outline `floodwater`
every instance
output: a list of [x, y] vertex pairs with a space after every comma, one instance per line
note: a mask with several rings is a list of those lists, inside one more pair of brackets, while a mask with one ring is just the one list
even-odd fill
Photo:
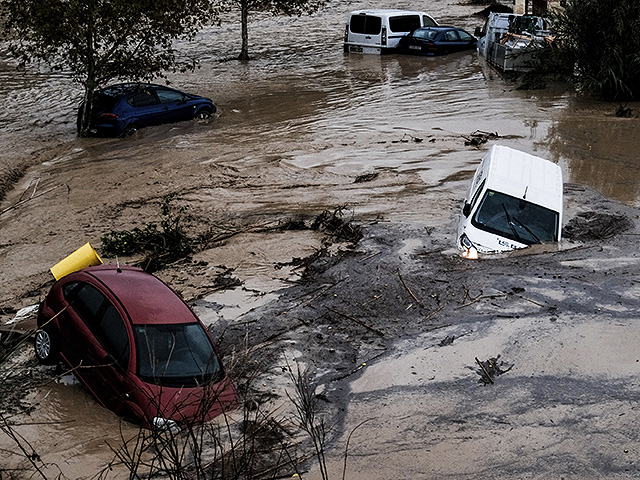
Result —
[[[22, 164], [35, 165], [46, 162], [40, 189], [73, 183], [72, 196], [60, 205], [60, 212], [32, 213], [28, 223], [16, 226], [12, 210], [0, 218], [0, 245], [25, 245], [0, 255], [4, 277], [0, 282], [3, 302], [14, 295], [10, 283], [45, 270], [79, 242], [59, 216], [69, 206], [87, 205], [87, 217], [77, 216], [86, 235], [97, 235], [99, 224], [114, 229], [133, 215], [131, 208], [114, 216], [93, 204], [108, 205], [107, 197], [133, 201], [182, 187], [189, 203], [219, 216], [276, 219], [283, 213], [311, 213], [331, 206], [350, 205], [359, 215], [437, 225], [448, 219], [449, 209], [457, 206], [471, 173], [485, 150], [465, 146], [465, 137], [476, 131], [498, 133], [499, 142], [552, 160], [561, 165], [566, 182], [585, 184], [627, 205], [640, 206], [639, 104], [630, 104], [635, 116], [623, 119], [613, 116], [617, 105], [582, 97], [559, 85], [536, 91], [518, 90], [472, 52], [437, 58], [344, 55], [341, 46], [347, 12], [371, 5], [336, 1], [311, 17], [289, 18], [254, 15], [250, 26], [250, 63], [232, 60], [239, 51], [240, 30], [230, 18], [219, 27], [209, 27], [193, 42], [181, 45], [185, 55], [198, 59], [201, 67], [193, 73], [168, 76], [175, 87], [213, 98], [220, 111], [214, 121], [203, 125], [190, 122], [144, 130], [131, 139], [75, 139], [75, 109], [82, 94], [66, 74], [18, 74], [0, 48], [0, 149], [0, 174], [15, 172]], [[98, 408], [77, 385], [52, 384], [36, 393], [37, 407], [31, 432], [36, 432], [47, 453], [70, 477], [91, 476], [112, 457], [103, 441], [117, 443], [120, 436], [113, 415]], [[397, 2], [394, 7], [426, 10], [444, 24], [456, 24], [471, 31], [484, 20], [472, 14], [481, 8], [449, 0], [409, 3]], [[242, 292], [228, 299], [227, 315], [242, 315]], [[353, 178], [365, 173], [380, 173], [381, 181], [354, 187]], [[199, 168], [206, 165], [214, 178], [227, 182], [208, 185]], [[277, 286], [264, 280], [252, 286], [267, 294]], [[311, 252], [317, 245], [301, 241], [295, 253]], [[245, 270], [246, 276], [261, 272], [260, 261]], [[8, 195], [2, 210], [20, 197]], [[243, 189], [235, 188], [241, 173]], [[25, 180], [18, 186], [26, 191], [29, 183]], [[225, 299], [211, 298], [212, 302], [223, 304]], [[40, 249], [38, 238], [48, 246]]]

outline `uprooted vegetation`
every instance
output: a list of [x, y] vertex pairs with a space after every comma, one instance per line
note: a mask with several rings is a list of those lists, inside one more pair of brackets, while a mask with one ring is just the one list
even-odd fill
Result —
[[324, 243], [345, 242], [354, 245], [363, 237], [362, 228], [353, 222], [353, 212], [349, 212], [346, 206], [337, 207], [333, 210], [325, 210], [311, 220], [300, 217], [290, 218], [273, 225], [260, 224], [252, 226], [230, 225], [214, 225], [203, 233], [192, 235], [188, 232], [196, 221], [187, 215], [186, 207], [178, 207], [174, 205], [175, 194], [164, 197], [160, 209], [160, 222], [148, 222], [142, 227], [135, 227], [131, 230], [111, 231], [102, 236], [102, 252], [108, 255], [120, 256], [143, 255], [137, 264], [149, 272], [157, 271], [172, 263], [188, 257], [196, 252], [213, 247], [238, 234], [249, 232], [257, 232], [297, 230], [314, 230], [326, 234]]
[[143, 266], [146, 271], [153, 272], [170, 263], [190, 255], [193, 251], [192, 241], [188, 236], [183, 226], [184, 207], [176, 209], [171, 203], [175, 195], [169, 195], [164, 198], [160, 211], [161, 218], [160, 227], [154, 222], [147, 223], [143, 228], [136, 227], [127, 231], [110, 231], [101, 238], [103, 251], [108, 254], [119, 255], [125, 255], [144, 254]]

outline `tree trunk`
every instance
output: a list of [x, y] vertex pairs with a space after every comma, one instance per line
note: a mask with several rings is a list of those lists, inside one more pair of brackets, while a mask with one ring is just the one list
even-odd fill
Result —
[[248, 47], [248, 24], [249, 4], [249, 0], [240, 0], [241, 12], [241, 18], [242, 40], [241, 52], [238, 58], [240, 60], [249, 60]]
[[88, 137], [91, 115], [93, 108], [93, 98], [95, 90], [95, 82], [89, 78], [85, 84], [85, 90], [82, 103], [80, 108], [78, 120], [78, 135], [82, 137]]
[[[87, 60], [87, 75], [84, 84], [85, 90], [82, 104], [78, 113], [77, 132], [80, 137], [87, 137], [89, 133], [90, 121], [93, 108], [93, 100], [96, 87], [96, 71], [94, 53], [94, 34], [92, 26], [94, 24], [90, 21], [90, 28], [87, 29], [85, 41], [86, 42]], [[93, 12], [88, 12], [91, 18]]]

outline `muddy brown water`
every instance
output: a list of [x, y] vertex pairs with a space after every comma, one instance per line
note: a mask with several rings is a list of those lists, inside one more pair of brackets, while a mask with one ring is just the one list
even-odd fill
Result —
[[[501, 143], [549, 158], [562, 166], [565, 181], [590, 186], [612, 199], [634, 207], [640, 206], [639, 103], [629, 104], [636, 115], [623, 119], [613, 116], [617, 106], [580, 96], [560, 84], [536, 91], [519, 90], [472, 52], [437, 58], [343, 55], [341, 44], [347, 12], [372, 5], [334, 1], [313, 17], [289, 18], [255, 15], [250, 26], [251, 62], [240, 63], [232, 59], [238, 50], [239, 28], [231, 23], [206, 29], [195, 41], [181, 46], [185, 55], [199, 59], [201, 67], [193, 73], [169, 77], [175, 87], [212, 97], [220, 110], [214, 121], [202, 124], [190, 122], [147, 129], [128, 139], [75, 139], [75, 109], [81, 94], [66, 75], [18, 74], [4, 53], [0, 56], [0, 147], [0, 171], [7, 178], [27, 165], [33, 166], [1, 203], [0, 230], [0, 300], [16, 309], [30, 305], [39, 298], [24, 295], [49, 280], [47, 268], [86, 241], [96, 242], [105, 231], [139, 225], [157, 210], [158, 198], [177, 190], [185, 203], [213, 224], [274, 222], [294, 215], [312, 215], [340, 205], [348, 205], [360, 219], [413, 223], [430, 230], [453, 246], [454, 218], [471, 173], [487, 148], [465, 147], [463, 138], [477, 130], [499, 134]], [[98, 408], [77, 384], [53, 383], [31, 394], [33, 426], [25, 425], [21, 433], [34, 442], [40, 455], [70, 478], [90, 477], [113, 457], [104, 444], [119, 442], [118, 418]], [[229, 307], [226, 313], [200, 306], [198, 312], [207, 322], [240, 317], [250, 305], [271, 301], [270, 292], [296, 278], [294, 271], [273, 271], [272, 264], [311, 254], [321, 241], [313, 236], [257, 238], [248, 233], [218, 252], [212, 261], [232, 267], [252, 293], [208, 298], [212, 304]], [[473, 15], [480, 8], [445, 0], [392, 6], [426, 10], [443, 24], [456, 24], [471, 31], [484, 20]], [[168, 279], [182, 284], [187, 295], [199, 289], [176, 273]], [[378, 173], [376, 180], [358, 185], [353, 180], [364, 173]], [[360, 396], [373, 386], [366, 377], [353, 390]], [[34, 192], [46, 193], [11, 209]], [[394, 363], [377, 367], [383, 371]]]

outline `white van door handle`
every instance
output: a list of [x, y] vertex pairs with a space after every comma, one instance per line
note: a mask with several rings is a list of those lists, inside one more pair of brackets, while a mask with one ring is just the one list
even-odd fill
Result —
[[371, 39], [371, 36], [365, 36], [365, 39]]

